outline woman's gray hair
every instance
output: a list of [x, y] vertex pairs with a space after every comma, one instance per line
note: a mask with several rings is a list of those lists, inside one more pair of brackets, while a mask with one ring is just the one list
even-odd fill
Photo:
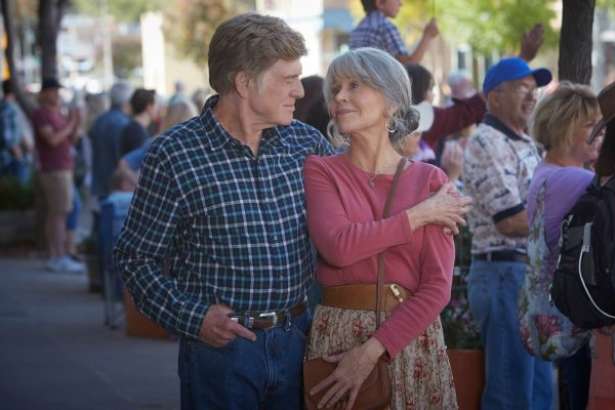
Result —
[[[375, 48], [365, 47], [347, 51], [334, 59], [328, 69], [324, 85], [324, 95], [328, 106], [334, 98], [333, 89], [341, 79], [352, 79], [370, 87], [383, 94], [388, 103], [395, 109], [388, 127], [391, 143], [395, 146], [406, 136], [417, 128], [419, 116], [418, 112], [411, 106], [412, 102], [411, 85], [407, 72], [401, 63], [384, 51]], [[335, 126], [329, 125], [328, 130], [332, 139], [337, 139], [341, 137]]]

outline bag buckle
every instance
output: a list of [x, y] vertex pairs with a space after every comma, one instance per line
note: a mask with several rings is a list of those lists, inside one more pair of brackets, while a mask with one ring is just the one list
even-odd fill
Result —
[[403, 303], [404, 301], [401, 291], [398, 285], [396, 284], [390, 284], [389, 287], [390, 290], [399, 303]]

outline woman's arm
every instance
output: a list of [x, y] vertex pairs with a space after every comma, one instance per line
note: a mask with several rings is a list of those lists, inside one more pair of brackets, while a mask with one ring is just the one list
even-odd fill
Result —
[[419, 278], [419, 284], [414, 294], [396, 308], [388, 319], [384, 321], [374, 336], [383, 344], [392, 359], [413, 340], [424, 332], [427, 327], [435, 320], [450, 300], [455, 253], [452, 236], [444, 233], [436, 226], [430, 225], [424, 228], [423, 242], [420, 253], [420, 272], [415, 273]]
[[[457, 225], [465, 223], [462, 217], [468, 210], [470, 198], [459, 196], [452, 185], [444, 184], [435, 195], [409, 209], [384, 219], [375, 221], [355, 222], [350, 220], [341, 200], [341, 195], [330, 172], [318, 157], [308, 157], [305, 162], [304, 170], [307, 219], [310, 236], [321, 256], [331, 265], [341, 267], [348, 266], [361, 260], [375, 255], [390, 247], [399, 245], [410, 241], [413, 231], [427, 224], [443, 225], [454, 232], [458, 232]], [[447, 178], [440, 172], [438, 175]]]

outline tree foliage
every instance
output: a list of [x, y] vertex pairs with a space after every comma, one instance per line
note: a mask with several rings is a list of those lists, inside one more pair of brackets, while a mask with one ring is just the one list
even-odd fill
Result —
[[504, 53], [513, 53], [518, 51], [520, 39], [523, 33], [531, 28], [535, 23], [543, 23], [545, 27], [545, 48], [552, 48], [556, 46], [558, 41], [558, 36], [550, 24], [556, 17], [554, 5], [560, 0], [404, 0], [402, 9], [396, 20], [398, 27], [411, 27], [415, 37], [419, 37], [423, 25], [433, 16], [437, 17], [440, 30], [446, 38], [468, 43], [474, 50], [485, 55], [489, 54], [494, 50], [498, 50]]
[[209, 43], [217, 27], [220, 23], [233, 16], [250, 10], [250, 2], [243, 0], [176, 0], [174, 7], [167, 10], [164, 29], [166, 37], [170, 39], [177, 48], [179, 52], [188, 57], [200, 65], [204, 65], [207, 61]]
[[149, 11], [161, 11], [170, 1], [160, 0], [98, 0], [94, 1], [90, 0], [72, 0], [73, 6], [80, 12], [96, 16], [100, 15], [106, 7], [108, 13], [117, 20], [127, 22], [137, 22], [142, 14]]

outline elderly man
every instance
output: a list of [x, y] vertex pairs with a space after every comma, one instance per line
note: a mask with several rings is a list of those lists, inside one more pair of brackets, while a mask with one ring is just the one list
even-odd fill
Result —
[[[300, 58], [307, 53], [303, 38], [278, 18], [247, 14], [230, 19], [218, 27], [209, 46], [209, 70], [211, 87], [219, 94], [208, 99], [200, 116], [172, 128], [153, 142], [144, 162], [130, 212], [116, 249], [116, 258], [128, 288], [139, 308], [152, 319], [181, 336], [179, 357], [182, 409], [257, 409], [299, 409], [301, 405], [301, 367], [309, 316], [305, 304], [314, 264], [304, 216], [303, 161], [310, 154], [332, 154], [331, 146], [317, 130], [292, 119], [296, 100], [303, 96]], [[162, 266], [166, 260], [169, 273], [163, 273]]]
[[127, 114], [129, 110], [128, 102], [132, 93], [132, 88], [128, 83], [120, 82], [112, 86], [110, 92], [111, 108], [96, 119], [88, 133], [90, 139], [92, 144], [93, 163], [92, 170], [92, 193], [97, 197], [105, 197], [110, 194], [111, 190], [110, 184], [113, 173], [119, 161], [119, 140], [121, 133], [125, 126], [129, 123], [130, 119]]
[[465, 154], [464, 173], [465, 192], [474, 199], [474, 206], [469, 215], [469, 225], [473, 234], [472, 253], [468, 292], [471, 311], [480, 328], [486, 355], [486, 384], [482, 399], [482, 409], [550, 409], [552, 400], [551, 385], [551, 364], [530, 356], [521, 342], [517, 312], [517, 293], [523, 281], [528, 261], [526, 249], [528, 230], [528, 220], [525, 202], [532, 175], [540, 159], [536, 146], [525, 131], [536, 102], [536, 89], [550, 83], [552, 76], [546, 68], [532, 70], [523, 59], [515, 57], [503, 59], [489, 69], [484, 80], [483, 91], [487, 101], [487, 114], [468, 143]]

